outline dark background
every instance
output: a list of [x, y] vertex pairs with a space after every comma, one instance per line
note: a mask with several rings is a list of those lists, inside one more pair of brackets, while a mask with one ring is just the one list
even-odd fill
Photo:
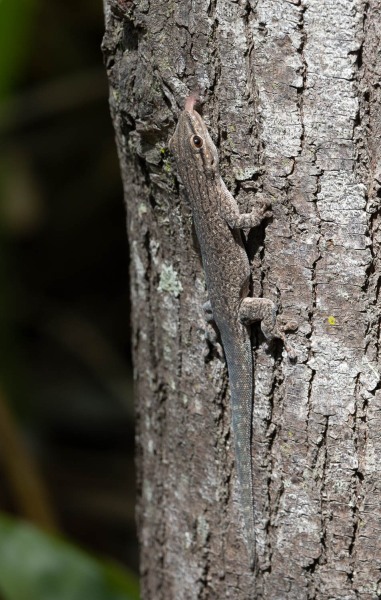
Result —
[[[0, 130], [1, 134], [0, 199], [0, 409], [6, 417], [0, 419], [0, 509], [29, 519], [47, 529], [56, 530], [86, 548], [137, 569], [137, 555], [134, 516], [133, 407], [129, 339], [128, 254], [121, 183], [108, 102], [107, 82], [100, 48], [103, 32], [102, 0], [59, 1], [25, 0], [14, 2], [4, 0], [0, 26]], [[34, 481], [29, 488], [25, 483], [29, 473]]]

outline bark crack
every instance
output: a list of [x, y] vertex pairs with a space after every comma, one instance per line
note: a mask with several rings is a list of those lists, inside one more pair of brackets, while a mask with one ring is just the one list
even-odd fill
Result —
[[274, 444], [277, 439], [278, 427], [273, 422], [273, 417], [275, 398], [278, 398], [280, 408], [283, 398], [281, 391], [282, 380], [280, 379], [281, 375], [279, 367], [275, 372], [272, 382], [272, 386], [269, 395], [269, 399], [270, 411], [268, 425], [266, 433], [268, 462], [267, 468], [268, 474], [266, 481], [267, 485], [266, 493], [268, 517], [265, 528], [268, 553], [268, 566], [262, 571], [270, 574], [272, 570], [273, 544], [273, 529], [275, 526], [275, 521], [278, 514], [284, 490], [284, 482], [281, 480], [275, 488], [271, 474], [277, 470], [273, 467], [276, 463], [276, 451], [274, 451]]
[[[353, 520], [352, 535], [348, 545], [349, 566], [350, 570], [348, 576], [352, 589], [358, 599], [358, 591], [354, 585], [355, 558], [356, 544], [359, 527], [359, 512], [358, 505], [361, 493], [362, 493], [362, 485], [363, 477], [360, 471], [359, 462], [357, 462], [357, 467], [354, 471], [353, 478], [354, 479], [353, 486], [353, 497], [350, 502], [350, 505], [352, 509], [352, 522]], [[359, 416], [356, 400], [355, 405], [355, 411], [353, 417], [353, 425], [355, 452], [358, 458], [359, 453], [358, 438]], [[358, 399], [360, 394], [360, 376], [358, 375], [356, 379], [355, 388], [355, 398]]]
[[304, 149], [305, 141], [304, 109], [304, 95], [307, 85], [308, 66], [304, 51], [307, 40], [307, 34], [304, 21], [304, 15], [307, 8], [301, 1], [300, 6], [300, 19], [298, 24], [301, 34], [301, 42], [298, 51], [301, 57], [302, 63], [302, 87], [297, 88], [298, 100], [298, 107], [300, 112], [301, 134], [300, 140], [301, 144], [300, 154], [302, 154]]

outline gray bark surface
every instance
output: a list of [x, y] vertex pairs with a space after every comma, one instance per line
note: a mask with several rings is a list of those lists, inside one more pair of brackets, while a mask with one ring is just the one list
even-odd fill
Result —
[[[131, 262], [133, 348], [136, 380], [139, 489], [138, 523], [141, 548], [142, 600], [181, 599], [372, 600], [381, 596], [381, 402], [379, 340], [381, 136], [381, 0], [304, 0], [212, 1], [106, 0], [106, 33], [103, 46], [110, 85], [110, 99], [124, 183]], [[218, 147], [223, 178], [245, 212], [252, 207], [256, 190], [272, 199], [273, 220], [248, 236], [252, 252], [253, 294], [277, 301], [284, 319], [298, 321], [298, 331], [289, 337], [299, 356], [296, 365], [288, 361], [280, 343], [269, 349], [258, 329], [254, 329], [255, 381], [253, 444], [258, 568], [255, 574], [248, 572], [230, 432], [229, 389], [225, 364], [215, 344], [204, 337], [208, 327], [201, 312], [207, 293], [186, 197], [166, 148], [186, 96], [197, 88], [204, 94], [203, 116]]]

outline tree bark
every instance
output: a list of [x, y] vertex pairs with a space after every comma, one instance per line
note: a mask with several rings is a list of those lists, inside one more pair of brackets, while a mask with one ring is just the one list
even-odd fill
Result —
[[[379, 369], [380, 194], [381, 74], [381, 0], [227, 0], [162, 2], [158, 0], [106, 0], [105, 56], [111, 91], [110, 99], [124, 183], [131, 261], [132, 324], [137, 406], [137, 459], [139, 478], [138, 524], [141, 549], [142, 596], [143, 600], [198, 599], [373, 599], [381, 596], [381, 395]], [[299, 328], [290, 338], [298, 354], [296, 365], [289, 361], [280, 343], [269, 349], [258, 329], [254, 329], [255, 381], [253, 449], [258, 567], [254, 573], [249, 572], [235, 475], [230, 423], [229, 390], [225, 363], [207, 330], [201, 307], [207, 298], [201, 264], [193, 233], [189, 206], [166, 147], [187, 94], [197, 88], [204, 94], [203, 114], [218, 147], [223, 178], [245, 212], [251, 208], [257, 190], [272, 200], [273, 220], [248, 236], [253, 276], [253, 295], [274, 299], [285, 320], [296, 320]]]

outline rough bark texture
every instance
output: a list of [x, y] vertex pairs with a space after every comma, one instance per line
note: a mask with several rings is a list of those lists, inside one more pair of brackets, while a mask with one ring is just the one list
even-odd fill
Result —
[[[381, 596], [381, 390], [379, 382], [379, 316], [380, 232], [379, 228], [381, 103], [380, 0], [304, 0], [213, 1], [107, 0], [104, 48], [111, 89], [111, 101], [125, 188], [131, 256], [133, 347], [136, 374], [139, 489], [138, 525], [141, 544], [142, 599], [146, 600], [195, 599], [373, 599]], [[226, 368], [214, 345], [207, 341], [201, 306], [207, 297], [188, 206], [166, 148], [186, 95], [197, 87], [205, 94], [203, 113], [218, 147], [223, 177], [245, 211], [251, 207], [256, 189], [271, 197], [274, 216], [269, 225], [249, 235], [253, 272], [253, 294], [276, 300], [285, 318], [300, 324], [292, 340], [299, 356], [296, 365], [288, 361], [280, 345], [269, 349], [257, 330], [253, 340], [256, 363], [253, 447], [258, 564], [257, 573], [248, 572], [235, 477]]]

